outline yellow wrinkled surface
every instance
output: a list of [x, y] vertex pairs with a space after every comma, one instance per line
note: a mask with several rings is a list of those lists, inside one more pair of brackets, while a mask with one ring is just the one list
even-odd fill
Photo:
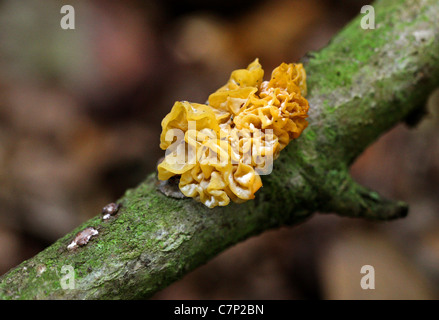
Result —
[[[233, 71], [228, 83], [209, 96], [207, 104], [190, 103], [185, 101], [175, 103], [171, 111], [162, 121], [161, 148], [168, 151], [166, 157], [158, 166], [158, 179], [166, 180], [175, 175], [181, 175], [179, 188], [185, 196], [194, 198], [211, 208], [229, 204], [231, 198], [233, 202], [242, 202], [255, 198], [255, 193], [262, 185], [260, 174], [266, 170], [267, 161], [276, 159], [281, 151], [293, 139], [298, 138], [307, 125], [306, 117], [309, 107], [308, 102], [304, 97], [306, 93], [306, 75], [302, 64], [282, 64], [274, 70], [269, 81], [263, 81], [264, 72], [257, 59], [246, 68]], [[271, 140], [269, 135], [271, 129], [274, 135]]]

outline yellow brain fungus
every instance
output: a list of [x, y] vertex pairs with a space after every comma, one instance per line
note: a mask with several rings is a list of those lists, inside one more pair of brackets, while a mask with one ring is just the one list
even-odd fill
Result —
[[289, 64], [283, 63], [273, 71], [269, 81], [263, 81], [264, 72], [257, 58], [247, 68], [233, 71], [227, 84], [209, 96], [207, 104], [190, 103], [186, 101], [175, 103], [171, 111], [162, 121], [161, 148], [166, 151], [166, 156], [158, 166], [158, 178], [164, 181], [175, 175], [180, 176], [179, 188], [185, 196], [194, 198], [209, 207], [226, 206], [230, 201], [241, 202], [255, 198], [255, 193], [262, 185], [260, 175], [270, 173], [273, 161], [292, 139], [298, 138], [307, 125], [306, 117], [309, 107], [308, 102], [304, 97], [306, 93], [306, 75], [302, 64]]

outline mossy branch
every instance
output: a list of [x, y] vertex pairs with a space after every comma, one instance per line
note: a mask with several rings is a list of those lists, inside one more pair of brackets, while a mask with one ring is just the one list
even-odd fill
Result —
[[[173, 199], [157, 191], [155, 174], [151, 174], [140, 186], [127, 192], [119, 201], [122, 206], [118, 213], [105, 221], [99, 216], [88, 221], [33, 258], [23, 263], [3, 276], [0, 281], [0, 297], [6, 299], [122, 299], [147, 298], [234, 244], [271, 228], [295, 224], [304, 220], [316, 211], [333, 211], [344, 216], [363, 217], [371, 219], [391, 219], [407, 215], [407, 206], [403, 203], [382, 199], [378, 194], [354, 183], [348, 173], [349, 166], [362, 151], [382, 134], [399, 122], [414, 119], [414, 115], [433, 89], [439, 85], [439, 2], [432, 0], [405, 1], [399, 0], [383, 0], [375, 3], [376, 29], [364, 30], [360, 27], [361, 16], [355, 19], [338, 34], [324, 50], [307, 55], [306, 67], [308, 79], [310, 109], [309, 126], [298, 140], [291, 143], [276, 162], [273, 174], [263, 177], [263, 187], [257, 194], [256, 199], [243, 204], [209, 209], [191, 199]], [[88, 244], [75, 250], [66, 250], [76, 233], [87, 227], [94, 227], [99, 233]], [[75, 271], [75, 289], [61, 289], [61, 267], [71, 265]]]

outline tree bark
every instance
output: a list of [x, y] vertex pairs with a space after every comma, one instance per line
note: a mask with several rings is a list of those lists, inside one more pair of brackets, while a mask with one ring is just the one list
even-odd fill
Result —
[[[166, 196], [157, 190], [155, 173], [150, 175], [137, 188], [130, 190], [118, 201], [122, 206], [117, 214], [105, 221], [99, 214], [34, 257], [5, 274], [0, 280], [0, 297], [4, 299], [132, 299], [148, 297], [204, 263], [228, 247], [271, 228], [299, 223], [310, 217], [313, 212], [333, 212], [345, 216], [381, 220], [393, 219], [406, 216], [408, 208], [406, 203], [384, 199], [377, 193], [355, 183], [349, 174], [349, 166], [364, 149], [381, 135], [401, 121], [412, 123], [418, 119], [429, 95], [439, 83], [439, 2], [435, 0], [384, 0], [374, 3], [376, 29], [363, 30], [360, 26], [361, 14], [350, 23], [320, 52], [308, 54], [304, 59], [308, 80], [310, 110], [309, 125], [300, 138], [290, 143], [275, 162], [272, 174], [263, 177], [263, 186], [253, 201], [209, 209], [191, 199], [177, 199]], [[85, 246], [72, 250], [66, 249], [77, 233], [87, 227], [92, 227], [99, 231]], [[73, 267], [75, 274], [75, 289], [62, 289], [60, 280], [63, 275], [61, 268], [68, 265]]]

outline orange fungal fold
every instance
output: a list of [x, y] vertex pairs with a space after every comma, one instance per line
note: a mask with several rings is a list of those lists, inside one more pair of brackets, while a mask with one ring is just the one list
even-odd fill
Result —
[[270, 80], [263, 81], [264, 72], [257, 58], [247, 68], [233, 71], [227, 83], [215, 92], [210, 95], [206, 104], [191, 103], [186, 101], [176, 102], [168, 115], [163, 119], [160, 147], [167, 152], [164, 159], [158, 166], [158, 179], [166, 180], [176, 175], [180, 176], [179, 188], [185, 196], [194, 198], [210, 208], [228, 205], [231, 201], [240, 203], [254, 198], [256, 191], [263, 185], [260, 176], [271, 172], [273, 162], [290, 141], [299, 137], [308, 124], [306, 119], [309, 106], [306, 98], [306, 74], [302, 64], [282, 64], [273, 70]]

